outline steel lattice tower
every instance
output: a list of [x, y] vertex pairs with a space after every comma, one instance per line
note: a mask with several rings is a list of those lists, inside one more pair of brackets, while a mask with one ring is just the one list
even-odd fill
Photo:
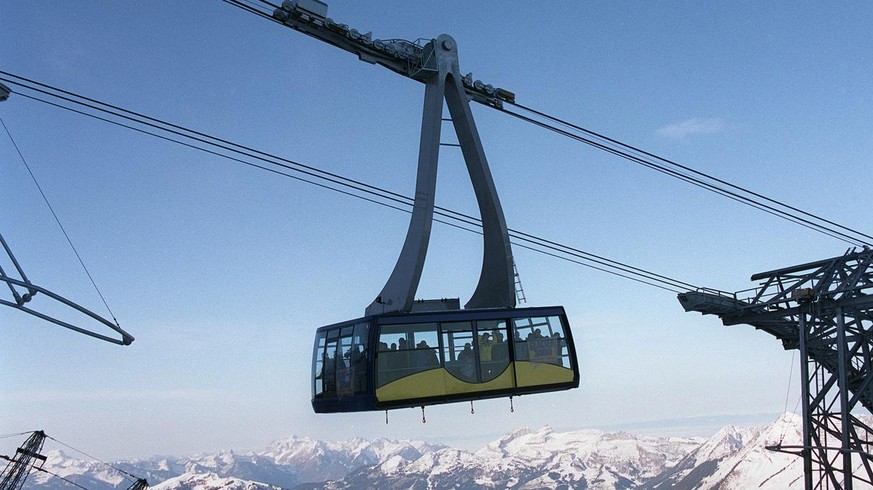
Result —
[[126, 490], [143, 490], [149, 488], [149, 485], [146, 479], [139, 478], [130, 485]]
[[45, 441], [46, 436], [43, 431], [35, 431], [25, 442], [22, 446], [17, 449], [15, 457], [11, 459], [2, 474], [2, 479], [0, 479], [0, 490], [16, 490], [22, 487], [34, 464], [34, 459], [45, 463], [46, 457], [40, 454]]
[[873, 279], [873, 251], [865, 247], [862, 251], [850, 251], [842, 256], [753, 275], [751, 279], [760, 283], [756, 288], [731, 294], [710, 290], [701, 290], [679, 294], [679, 299], [685, 310], [718, 315], [725, 325], [749, 324], [780, 339], [786, 349], [799, 349], [801, 356], [803, 445], [798, 447], [774, 446], [767, 449], [797, 454], [803, 458], [805, 489], [852, 489], [855, 482], [873, 485], [873, 429], [858, 417], [858, 411], [873, 412]]

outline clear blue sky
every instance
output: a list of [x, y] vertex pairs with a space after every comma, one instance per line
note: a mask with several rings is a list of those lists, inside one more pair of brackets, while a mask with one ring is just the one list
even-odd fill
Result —
[[[726, 415], [728, 420], [784, 411], [793, 355], [774, 339], [747, 326], [723, 327], [717, 319], [683, 312], [672, 293], [518, 248], [514, 252], [530, 305], [564, 304], [574, 327], [582, 372], [580, 390], [517, 399], [513, 414], [506, 399], [479, 403], [473, 416], [465, 404], [429, 408], [427, 425], [416, 410], [393, 411], [387, 426], [382, 413], [316, 416], [309, 406], [310, 348], [315, 327], [360, 316], [387, 279], [403, 240], [409, 216], [13, 96], [0, 106], [2, 116], [123, 328], [137, 338], [128, 348], [106, 344], [33, 319], [8, 307], [0, 308], [0, 435], [39, 429], [104, 459], [259, 447], [292, 433], [330, 440], [354, 436], [426, 439], [461, 444], [493, 438], [520, 425], [570, 428], [634, 425], [653, 420]], [[383, 39], [452, 36], [458, 41], [462, 71], [515, 92], [520, 102], [863, 231], [873, 231], [869, 182], [873, 137], [873, 64], [870, 4], [793, 5], [775, 2], [482, 2], [354, 2], [330, 1], [329, 17]], [[218, 2], [2, 2], [0, 6], [0, 69], [174, 122], [408, 195], [413, 190], [423, 86], [352, 55]], [[848, 245], [481, 107], [474, 112], [510, 227], [702, 286], [731, 291], [752, 287], [750, 274], [842, 254]], [[0, 133], [0, 229], [33, 281], [106, 314], [6, 135]], [[436, 224], [418, 296], [469, 298], [479, 272], [479, 236]], [[476, 215], [475, 203], [459, 151], [443, 148], [436, 204]], [[793, 409], [798, 395], [796, 369], [787, 409]]]

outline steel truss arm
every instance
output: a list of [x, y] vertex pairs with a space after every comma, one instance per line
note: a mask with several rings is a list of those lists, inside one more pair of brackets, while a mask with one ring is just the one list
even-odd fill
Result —
[[[0, 241], [6, 253], [18, 272], [21, 279], [10, 277], [0, 266], [0, 282], [4, 282], [10, 289], [14, 301], [10, 301], [0, 298], [0, 305], [8, 306], [68, 329], [89, 336], [108, 342], [120, 345], [128, 345], [133, 342], [134, 337], [122, 329], [118, 325], [87, 309], [45, 288], [35, 285], [29, 280], [4, 239], [0, 234]], [[83, 328], [25, 306], [38, 294], [44, 296], [87, 316], [114, 331], [120, 335], [120, 339], [107, 336], [89, 329]], [[21, 288], [27, 291], [22, 294], [15, 288]]]
[[679, 299], [685, 310], [718, 315], [725, 325], [749, 324], [779, 338], [786, 349], [798, 348], [801, 352], [804, 434], [802, 448], [773, 447], [778, 450], [800, 454], [804, 459], [806, 489], [821, 488], [853, 489], [853, 481], [873, 485], [873, 430], [853, 413], [860, 406], [873, 413], [873, 251], [866, 248], [860, 251], [851, 251], [842, 256], [752, 275], [752, 280], [761, 282], [748, 299], [739, 299], [740, 293], [731, 294], [696, 291], [680, 294]]

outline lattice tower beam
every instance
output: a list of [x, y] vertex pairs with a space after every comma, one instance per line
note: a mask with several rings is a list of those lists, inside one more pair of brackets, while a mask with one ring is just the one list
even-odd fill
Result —
[[15, 457], [10, 459], [9, 463], [4, 470], [0, 479], [0, 490], [17, 490], [22, 487], [31, 470], [35, 465], [37, 460], [41, 464], [45, 462], [46, 457], [40, 454], [46, 437], [44, 431], [35, 431], [25, 442], [22, 446], [17, 449]]
[[149, 488], [149, 485], [146, 479], [138, 478], [134, 483], [129, 486], [126, 490], [143, 490]]
[[853, 489], [855, 483], [873, 485], [873, 429], [857, 415], [863, 409], [873, 413], [873, 251], [865, 248], [860, 251], [850, 251], [842, 256], [753, 275], [751, 280], [760, 282], [758, 287], [730, 294], [713, 290], [699, 290], [680, 294], [679, 299], [685, 310], [718, 315], [725, 325], [749, 324], [780, 339], [786, 349], [799, 349], [801, 353], [803, 443], [800, 447], [775, 446], [770, 449], [801, 455], [804, 460], [805, 489]]

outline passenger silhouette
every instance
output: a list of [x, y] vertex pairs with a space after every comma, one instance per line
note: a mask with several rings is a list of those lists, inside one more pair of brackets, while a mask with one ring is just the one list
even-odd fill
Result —
[[492, 360], [499, 361], [503, 361], [508, 360], [509, 354], [507, 342], [505, 341], [502, 333], [498, 331], [495, 335], [496, 339], [492, 348], [492, 355], [491, 353]]
[[490, 361], [492, 357], [492, 353], [493, 341], [491, 338], [490, 334], [486, 332], [482, 334], [480, 339], [479, 348], [480, 359], [482, 362], [486, 362]]
[[417, 346], [417, 358], [419, 366], [425, 368], [434, 368], [439, 366], [439, 360], [436, 351], [429, 346], [425, 340], [422, 340]]
[[464, 346], [463, 350], [459, 353], [458, 358], [460, 364], [460, 370], [461, 378], [466, 381], [472, 382], [476, 381], [475, 355], [471, 343], [467, 342]]

